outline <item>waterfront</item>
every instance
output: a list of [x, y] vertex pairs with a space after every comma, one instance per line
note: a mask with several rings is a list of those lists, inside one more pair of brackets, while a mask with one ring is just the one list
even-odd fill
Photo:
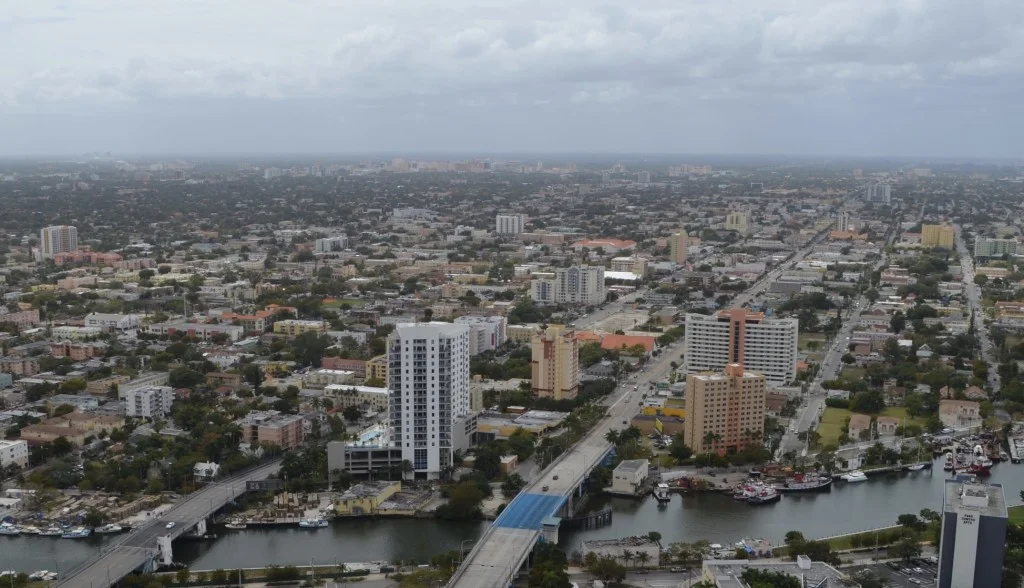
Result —
[[[898, 514], [919, 512], [922, 508], [941, 509], [943, 481], [948, 477], [937, 460], [933, 472], [926, 471], [886, 475], [858, 484], [837, 483], [830, 493], [785, 496], [778, 504], [756, 507], [739, 503], [722, 494], [697, 494], [674, 496], [668, 505], [660, 508], [653, 498], [637, 501], [616, 498], [607, 500], [614, 510], [613, 523], [606, 528], [561, 533], [561, 545], [569, 554], [585, 540], [661, 532], [663, 543], [704, 539], [720, 543], [733, 542], [745, 537], [760, 537], [777, 544], [788, 530], [799, 530], [809, 537], [833, 535], [894, 524]], [[207, 569], [295, 564], [369, 561], [374, 560], [422, 560], [480, 536], [488, 524], [483, 522], [452, 523], [431, 519], [364, 519], [332, 522], [328, 529], [301, 530], [296, 527], [278, 528], [251, 528], [237, 532], [216, 528], [221, 537], [213, 541], [180, 541], [175, 544], [175, 559], [194, 569]], [[0, 568], [24, 571], [65, 569], [97, 553], [99, 547], [117, 536], [94, 536], [84, 540], [65, 540], [42, 537], [0, 537]], [[1020, 503], [1019, 493], [1024, 485], [1024, 467], [1005, 463], [994, 467], [990, 482], [1003, 484], [1008, 504]], [[605, 503], [597, 500], [592, 508]]]

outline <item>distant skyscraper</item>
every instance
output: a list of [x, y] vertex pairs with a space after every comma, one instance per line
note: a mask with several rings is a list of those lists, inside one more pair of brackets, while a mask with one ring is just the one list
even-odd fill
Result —
[[523, 232], [526, 219], [525, 214], [498, 214], [496, 217], [496, 232], [500, 235], [517, 235]]
[[746, 235], [750, 233], [749, 220], [749, 216], [747, 213], [739, 212], [732, 212], [727, 215], [725, 225], [726, 230], [736, 231], [738, 233], [742, 235]]
[[960, 475], [954, 480], [945, 480], [938, 568], [938, 588], [997, 588], [1002, 585], [1002, 573], [1007, 525], [1007, 512], [1002, 485], [977, 483], [971, 476]]
[[952, 225], [932, 225], [924, 224], [921, 230], [921, 247], [953, 249], [955, 245], [955, 231]]
[[1016, 256], [1018, 249], [1018, 243], [1016, 239], [1005, 239], [989, 238], [978, 236], [975, 238], [974, 253], [974, 258], [1000, 257], [1004, 255]]
[[412, 463], [416, 476], [434, 480], [452, 464], [454, 451], [467, 449], [473, 432], [470, 419], [469, 370], [469, 326], [446, 323], [399, 324], [388, 339], [388, 354], [390, 401], [390, 417], [395, 442], [402, 450], [403, 459]]
[[46, 227], [41, 230], [40, 237], [40, 250], [44, 258], [50, 258], [59, 253], [73, 251], [78, 249], [78, 239], [76, 227], [64, 225]]
[[533, 336], [531, 342], [532, 364], [532, 392], [536, 396], [558, 400], [573, 399], [577, 396], [580, 378], [579, 367], [579, 346], [574, 330], [567, 330], [561, 326], [551, 326], [545, 331], [538, 330]]
[[891, 203], [891, 186], [888, 184], [879, 183], [867, 187], [865, 194], [865, 199], [867, 202], [878, 203], [888, 205]]
[[675, 233], [670, 236], [670, 258], [673, 263], [681, 265], [685, 264], [687, 256], [687, 250], [689, 238], [686, 230], [680, 229], [679, 233]]
[[844, 232], [849, 232], [851, 229], [851, 217], [849, 211], [838, 211], [835, 216], [835, 231]]
[[648, 184], [651, 180], [651, 176], [650, 172], [645, 170], [646, 171], [641, 171], [637, 173], [637, 182], [641, 184]]

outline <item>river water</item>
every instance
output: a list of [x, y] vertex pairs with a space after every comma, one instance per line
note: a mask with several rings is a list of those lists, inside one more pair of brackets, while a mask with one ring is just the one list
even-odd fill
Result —
[[[918, 513], [923, 507], [941, 511], [943, 482], [949, 475], [941, 470], [941, 461], [936, 461], [937, 469], [911, 473], [893, 474], [854, 484], [837, 482], [829, 494], [787, 495], [777, 504], [753, 507], [719, 494], [694, 494], [674, 497], [667, 506], [659, 506], [653, 498], [637, 501], [616, 498], [607, 500], [614, 510], [612, 525], [599, 529], [561, 533], [560, 545], [571, 554], [584, 540], [621, 537], [659, 531], [665, 543], [704, 539], [723, 544], [749, 537], [780, 543], [787, 530], [800, 530], [808, 538], [834, 535], [895, 524], [898, 514]], [[222, 536], [218, 540], [197, 542], [180, 541], [174, 544], [175, 558], [195, 569], [260, 567], [271, 564], [308, 565], [312, 559], [319, 563], [415, 560], [422, 561], [439, 552], [458, 548], [463, 541], [477, 539], [486, 528], [487, 522], [450, 523], [428, 518], [334, 521], [328, 529], [269, 528], [238, 531], [216, 530]], [[68, 540], [44, 537], [4, 537], [0, 537], [0, 568], [24, 571], [65, 569], [93, 555], [109, 538], [94, 536], [85, 540]], [[1019, 493], [1024, 486], [1024, 466], [1006, 463], [995, 466], [989, 482], [1002, 483], [1008, 504], [1020, 503]]]

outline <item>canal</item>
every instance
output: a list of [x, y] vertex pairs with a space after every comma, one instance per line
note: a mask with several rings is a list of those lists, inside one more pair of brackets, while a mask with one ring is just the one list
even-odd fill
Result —
[[[829, 494], [787, 495], [777, 504], [755, 507], [715, 494], [676, 495], [667, 506], [659, 506], [651, 497], [642, 501], [606, 499], [613, 509], [613, 524], [601, 529], [562, 532], [560, 545], [571, 554], [585, 540], [661, 532], [664, 543], [704, 539], [723, 544], [749, 537], [779, 543], [788, 530], [799, 530], [809, 537], [828, 536], [894, 524], [899, 514], [919, 512], [922, 508], [941, 509], [943, 481], [948, 477], [937, 460], [937, 470], [911, 473], [893, 474], [854, 484], [837, 482]], [[332, 522], [328, 529], [269, 528], [226, 531], [219, 527], [220, 539], [200, 542], [179, 541], [175, 545], [175, 559], [194, 569], [257, 567], [273, 564], [308, 565], [312, 559], [319, 563], [375, 561], [424, 560], [437, 553], [458, 548], [463, 541], [478, 538], [488, 526], [484, 522], [454, 523], [428, 519], [381, 519]], [[24, 571], [65, 569], [95, 554], [109, 538], [94, 536], [83, 541], [28, 536], [24, 537], [0, 537], [0, 568]], [[1024, 466], [1005, 463], [995, 466], [989, 482], [1002, 484], [1008, 504], [1020, 503], [1019, 493], [1024, 486]]]

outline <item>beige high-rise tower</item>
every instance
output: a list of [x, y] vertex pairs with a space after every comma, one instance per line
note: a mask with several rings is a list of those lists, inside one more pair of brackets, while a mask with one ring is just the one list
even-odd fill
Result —
[[687, 375], [686, 404], [687, 416], [684, 426], [684, 441], [697, 455], [711, 451], [721, 454], [729, 454], [738, 452], [751, 443], [760, 443], [763, 438], [767, 387], [767, 380], [763, 374], [745, 371], [741, 364], [727, 364], [723, 372], [708, 372]]
[[680, 265], [686, 263], [687, 249], [689, 242], [689, 237], [686, 231], [682, 229], [678, 233], [672, 234], [669, 239], [670, 243], [670, 260], [674, 263]]
[[559, 325], [552, 325], [545, 331], [537, 330], [531, 339], [532, 359], [532, 393], [536, 396], [559, 400], [576, 398], [578, 391], [580, 378], [579, 361], [579, 345], [574, 331]]

